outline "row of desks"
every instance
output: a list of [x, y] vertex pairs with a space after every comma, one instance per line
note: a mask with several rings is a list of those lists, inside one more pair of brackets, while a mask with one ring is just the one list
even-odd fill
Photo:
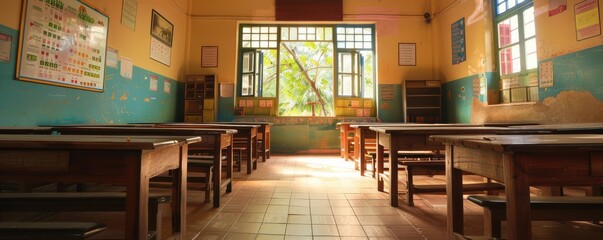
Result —
[[[469, 172], [493, 179], [505, 184], [505, 195], [507, 199], [507, 219], [510, 239], [531, 239], [529, 192], [529, 186], [603, 186], [603, 134], [603, 123], [516, 126], [500, 127], [450, 125], [382, 124], [365, 124], [356, 125], [356, 133], [373, 134], [377, 139], [377, 172], [383, 173], [383, 159], [385, 148], [389, 153], [389, 163], [396, 163], [397, 151], [415, 151], [419, 150], [446, 151], [446, 188], [448, 204], [448, 226], [449, 238], [453, 238], [453, 233], [463, 233], [462, 171]], [[397, 164], [390, 164], [390, 197], [392, 206], [398, 206], [397, 193]], [[363, 137], [359, 137], [360, 141], [358, 150], [363, 151], [362, 144]], [[378, 190], [383, 190], [383, 182], [377, 182]]]
[[[256, 157], [257, 131], [264, 125], [262, 134], [264, 142], [269, 141], [270, 123], [253, 125], [237, 124], [173, 124], [93, 125], [74, 125], [70, 126], [21, 128], [17, 127], [0, 128], [0, 181], [26, 181], [83, 183], [88, 182], [114, 184], [126, 186], [126, 218], [125, 225], [126, 239], [146, 239], [148, 232], [147, 218], [149, 186], [150, 179], [169, 170], [173, 172], [172, 189], [173, 206], [172, 211], [173, 232], [177, 235], [186, 236], [186, 225], [187, 159], [189, 151], [210, 150], [214, 155], [214, 207], [218, 207], [220, 202], [220, 187], [226, 182], [228, 192], [232, 190], [232, 156], [233, 136], [242, 136], [248, 141], [248, 157]], [[222, 177], [222, 151], [226, 152], [226, 176]], [[49, 135], [57, 131], [60, 135]]]

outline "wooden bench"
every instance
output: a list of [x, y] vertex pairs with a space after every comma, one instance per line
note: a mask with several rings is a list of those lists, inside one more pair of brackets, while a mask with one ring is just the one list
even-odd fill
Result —
[[103, 223], [84, 222], [0, 222], [0, 240], [30, 240], [34, 239], [37, 240], [83, 240], [103, 231], [107, 228]]
[[[406, 188], [406, 197], [404, 200], [408, 206], [414, 206], [414, 194], [423, 193], [446, 193], [446, 184], [415, 184], [414, 180], [414, 176], [421, 175], [426, 176], [445, 175], [445, 160], [442, 160], [442, 155], [429, 151], [400, 151], [398, 154], [398, 168], [399, 172], [404, 172], [406, 177], [403, 178], [404, 188]], [[488, 182], [476, 183], [467, 183], [463, 184], [463, 192], [473, 192], [488, 191], [489, 194], [496, 193], [492, 191], [500, 191], [504, 190], [504, 184], [489, 181]], [[385, 180], [389, 180], [389, 175], [385, 173], [379, 175], [379, 178]], [[372, 156], [373, 162], [376, 157], [373, 152]]]
[[[126, 207], [126, 192], [36, 192], [34, 193], [0, 193], [0, 213], [7, 212], [80, 212], [125, 211]], [[170, 194], [156, 193], [149, 193], [149, 200], [148, 220], [149, 226], [149, 239], [161, 239], [161, 235], [162, 215], [161, 207], [170, 203], [172, 199]]]
[[[532, 196], [530, 202], [531, 216], [531, 220], [583, 221], [596, 221], [603, 220], [603, 197], [581, 197], [559, 196]], [[506, 219], [506, 201], [504, 196], [480, 195], [471, 195], [466, 198], [472, 202], [480, 206], [484, 207], [484, 234], [493, 238], [501, 238], [501, 222]]]

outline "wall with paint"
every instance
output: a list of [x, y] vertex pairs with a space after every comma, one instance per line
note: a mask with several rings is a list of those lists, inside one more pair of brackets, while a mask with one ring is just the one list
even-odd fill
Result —
[[[12, 36], [11, 61], [7, 63], [0, 62], [0, 126], [25, 126], [47, 124], [151, 122], [174, 121], [181, 119], [182, 82], [177, 81], [184, 76], [186, 58], [187, 16], [185, 12], [188, 6], [188, 0], [178, 0], [166, 1], [160, 0], [138, 1], [136, 25], [134, 32], [120, 24], [121, 10], [121, 1], [112, 1], [90, 0], [86, 2], [109, 16], [108, 46], [119, 51], [119, 56], [131, 59], [134, 65], [132, 80], [121, 77], [118, 68], [106, 67], [105, 91], [101, 93], [16, 80], [15, 73], [21, 6], [22, 0], [4, 0], [0, 5], [4, 9], [12, 9], [0, 15], [0, 32]], [[174, 33], [170, 67], [149, 58], [150, 40], [150, 23], [152, 8], [174, 24]], [[157, 90], [150, 90], [150, 76], [157, 76]]]
[[[544, 123], [590, 122], [603, 120], [603, 115], [599, 114], [602, 110], [603, 88], [600, 81], [603, 71], [598, 65], [603, 59], [603, 34], [582, 40], [577, 40], [574, 6], [583, 0], [567, 0], [567, 10], [549, 17], [549, 2], [544, 0], [535, 0], [536, 32], [539, 64], [551, 62], [554, 81], [553, 86], [539, 88], [539, 101], [534, 103], [512, 104], [487, 104], [497, 97], [496, 92], [499, 88], [495, 63], [496, 54], [493, 50], [491, 1], [487, 0], [468, 1], [448, 0], [434, 4], [435, 21], [437, 25], [440, 42], [437, 43], [440, 54], [438, 62], [444, 86], [445, 98], [444, 114], [449, 122], [473, 122], [471, 123], [526, 121]], [[451, 64], [450, 25], [460, 18], [466, 18], [466, 48], [467, 60], [459, 64]], [[483, 83], [487, 84], [486, 91], [475, 91], [477, 87], [484, 87]], [[599, 10], [599, 23], [603, 22], [603, 17]], [[603, 1], [597, 0], [600, 8]]]
[[[379, 87], [393, 89], [393, 97], [382, 100], [378, 92], [377, 101], [378, 117], [384, 122], [403, 122], [402, 109], [401, 84], [404, 79], [436, 79], [436, 72], [434, 66], [432, 29], [430, 24], [425, 23], [423, 15], [430, 10], [431, 0], [347, 0], [343, 2], [344, 21], [363, 23], [375, 23], [377, 39], [377, 76]], [[217, 74], [220, 83], [232, 84], [236, 81], [237, 37], [239, 23], [261, 23], [274, 21], [274, 0], [249, 1], [241, 0], [227, 0], [225, 1], [193, 1], [191, 9], [191, 28], [188, 65], [189, 73], [198, 74]], [[329, 123], [300, 123], [294, 118], [283, 118], [275, 117], [267, 120], [281, 124], [274, 127], [273, 139], [284, 142], [282, 149], [295, 152], [303, 152], [312, 149], [316, 151], [327, 148], [339, 148], [335, 124], [340, 121], [356, 121], [358, 118], [329, 118]], [[416, 58], [417, 66], [398, 66], [398, 43], [416, 43], [417, 54]], [[220, 110], [218, 114], [218, 121], [237, 121], [248, 118], [235, 116], [231, 112], [235, 104], [235, 97], [220, 97], [219, 102]], [[200, 60], [201, 46], [218, 46], [219, 51], [218, 55], [219, 63], [217, 68], [201, 68]], [[314, 144], [306, 144], [304, 138], [296, 138], [293, 142], [285, 140], [291, 138], [291, 132], [298, 133], [294, 136], [310, 136]], [[336, 135], [323, 134], [329, 131]]]

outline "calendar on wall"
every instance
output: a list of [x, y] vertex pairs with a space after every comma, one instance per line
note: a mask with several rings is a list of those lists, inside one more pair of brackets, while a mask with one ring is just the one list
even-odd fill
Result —
[[105, 66], [109, 20], [107, 16], [91, 6], [77, 0], [23, 0], [23, 12], [21, 20], [17, 66], [17, 79], [27, 81], [100, 92], [104, 91]]

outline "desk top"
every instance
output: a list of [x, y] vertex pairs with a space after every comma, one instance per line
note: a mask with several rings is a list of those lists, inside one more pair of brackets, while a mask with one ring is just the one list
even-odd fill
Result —
[[221, 134], [236, 134], [238, 130], [232, 129], [224, 129], [202, 128], [185, 128], [163, 127], [99, 127], [77, 126], [73, 126], [71, 127], [53, 127], [52, 129], [62, 134], [80, 134], [89, 135], [93, 134], [106, 135], [144, 135], [189, 136], [218, 135]]
[[432, 124], [422, 123], [386, 123], [381, 122], [377, 123], [358, 123], [350, 125], [351, 128], [359, 128], [380, 127], [481, 127], [482, 125], [469, 124], [457, 123], [436, 123]]
[[0, 134], [50, 134], [53, 130], [49, 127], [37, 127], [33, 126], [35, 127], [0, 127]]
[[258, 128], [261, 126], [257, 124], [251, 124], [247, 125], [243, 124], [222, 124], [200, 123], [166, 123], [164, 124], [158, 124], [154, 126], [159, 127], [169, 127], [180, 128], [184, 127], [191, 128], [214, 128], [225, 129], [223, 128], [230, 129], [241, 129]]
[[600, 151], [603, 150], [603, 134], [552, 134], [530, 135], [518, 134], [520, 135], [436, 135], [430, 136], [430, 141], [434, 142], [438, 142], [450, 145], [458, 145], [473, 148], [486, 149], [498, 151], [509, 151], [513, 152], [522, 151], [532, 151], [571, 150], [588, 149]]
[[222, 124], [239, 125], [273, 125], [273, 123], [269, 122], [210, 122], [206, 124]]
[[509, 126], [509, 128], [524, 129], [540, 129], [551, 130], [560, 132], [581, 131], [585, 132], [590, 131], [597, 131], [601, 132], [603, 129], [603, 122], [593, 123], [580, 123], [558, 124], [550, 124], [536, 125], [514, 126]]
[[12, 148], [10, 149], [23, 148], [52, 149], [104, 149], [127, 150], [149, 150], [178, 145], [183, 142], [192, 143], [201, 141], [201, 137], [181, 136], [123, 136], [75, 135], [32, 135], [10, 134], [0, 134], [0, 149], [5, 148]]
[[469, 127], [461, 126], [431, 126], [433, 127], [421, 126], [416, 127], [414, 126], [403, 127], [397, 126], [373, 126], [368, 129], [374, 130], [379, 133], [394, 134], [430, 134], [435, 135], [458, 134], [518, 134], [525, 133], [523, 134], [534, 133], [550, 133], [550, 131], [535, 130], [517, 129], [505, 127], [483, 127], [467, 126]]

